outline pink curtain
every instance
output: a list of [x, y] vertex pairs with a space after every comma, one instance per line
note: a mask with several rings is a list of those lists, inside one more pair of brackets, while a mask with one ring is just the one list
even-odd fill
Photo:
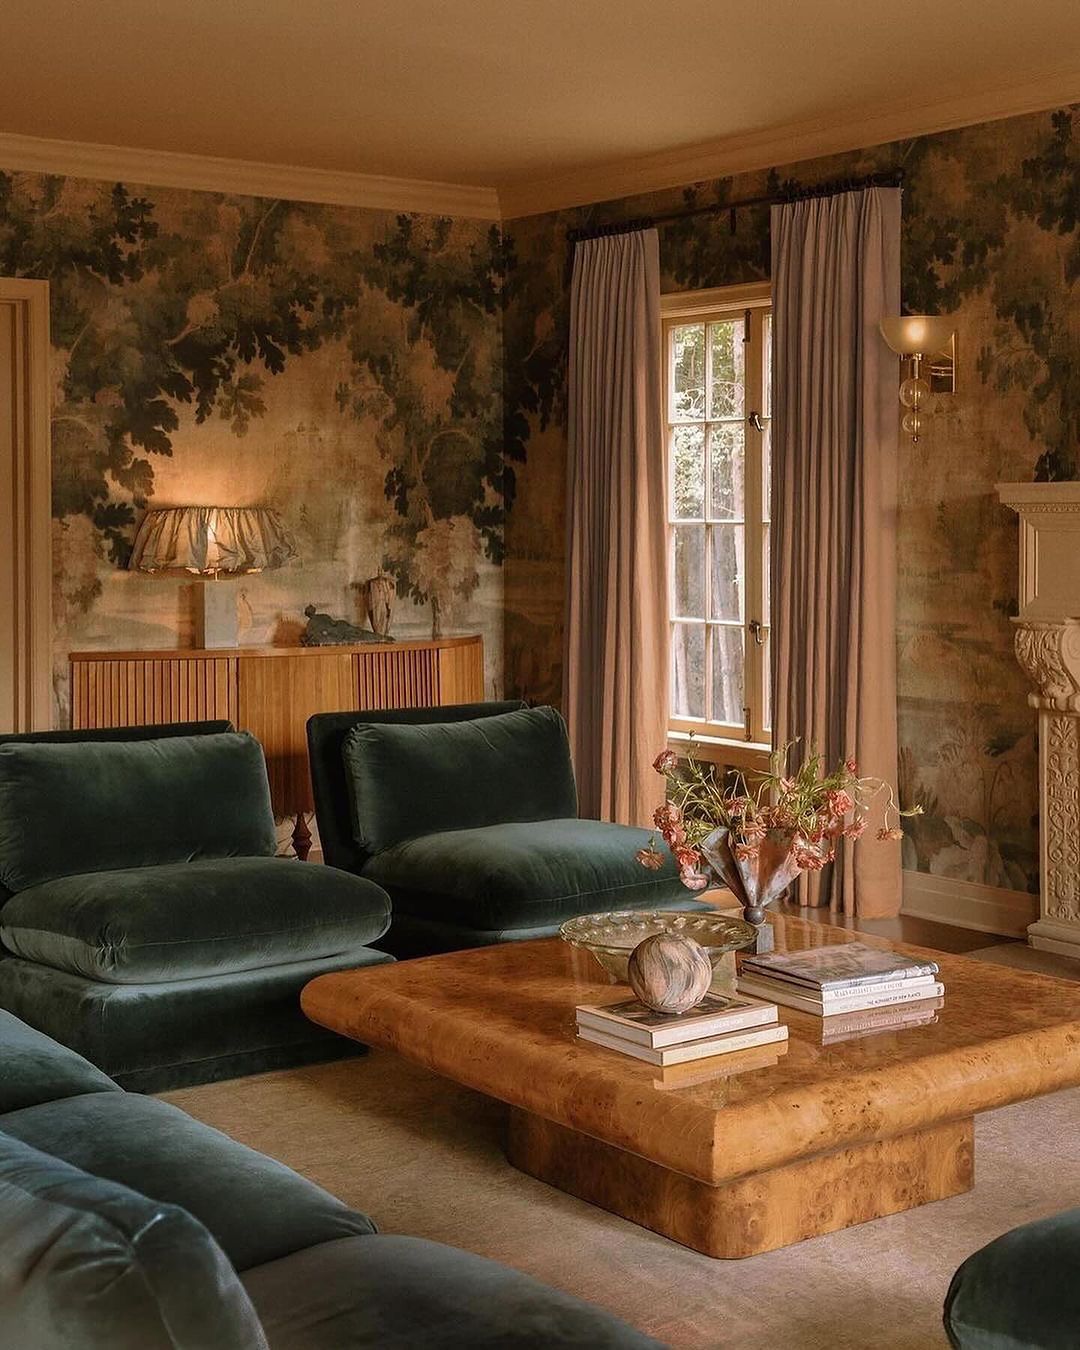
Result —
[[[772, 210], [774, 360], [772, 600], [775, 744], [798, 738], [793, 757], [813, 745], [830, 762], [854, 756], [861, 772], [895, 782], [897, 767], [896, 651], [897, 363], [877, 330], [881, 316], [900, 312], [900, 190], [873, 188], [775, 206]], [[899, 843], [876, 841], [877, 820], [862, 842], [840, 854], [831, 869], [801, 879], [799, 901], [869, 917], [897, 914], [902, 894]]]
[[651, 761], [666, 743], [668, 698], [665, 465], [662, 423], [658, 235], [653, 229], [578, 242], [574, 256], [570, 315], [567, 594], [564, 678], [564, 700], [583, 816], [632, 824], [648, 824], [663, 795], [663, 782], [651, 769]]

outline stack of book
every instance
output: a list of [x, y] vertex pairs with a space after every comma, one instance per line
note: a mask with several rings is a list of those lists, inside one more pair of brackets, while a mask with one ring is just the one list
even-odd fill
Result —
[[832, 1017], [871, 1010], [911, 1005], [913, 1018], [918, 1015], [917, 1004], [941, 998], [945, 987], [937, 980], [938, 968], [935, 962], [909, 958], [891, 950], [855, 943], [826, 945], [801, 951], [747, 957], [741, 963], [738, 984], [740, 992], [824, 1017]]
[[701, 1003], [687, 1013], [676, 1015], [655, 1012], [635, 999], [604, 1005], [582, 1005], [577, 1008], [577, 1038], [664, 1067], [785, 1041], [788, 1027], [778, 1023], [778, 1010], [774, 1002], [709, 993]]

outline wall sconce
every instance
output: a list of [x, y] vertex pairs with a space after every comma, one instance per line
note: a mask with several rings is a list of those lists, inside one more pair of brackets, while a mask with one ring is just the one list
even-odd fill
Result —
[[199, 648], [233, 647], [237, 644], [238, 634], [235, 592], [218, 579], [275, 569], [297, 555], [296, 542], [276, 511], [260, 507], [227, 508], [186, 506], [148, 510], [138, 529], [129, 566], [133, 570], [171, 575], [188, 573], [196, 577], [195, 645]]
[[[881, 319], [880, 328], [883, 338], [892, 350], [909, 361], [909, 374], [900, 385], [899, 398], [906, 411], [901, 424], [914, 443], [918, 442], [924, 424], [926, 404], [932, 393], [955, 393], [955, 325], [952, 316], [901, 315]], [[925, 360], [928, 366], [929, 381], [923, 376], [922, 365]]]

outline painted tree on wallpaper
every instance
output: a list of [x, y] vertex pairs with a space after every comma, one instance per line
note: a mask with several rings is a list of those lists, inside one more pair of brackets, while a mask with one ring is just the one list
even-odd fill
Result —
[[[452, 600], [471, 597], [479, 582], [479, 559], [501, 562], [504, 512], [513, 494], [501, 437], [500, 295], [504, 265], [499, 231], [482, 225], [203, 193], [160, 193], [26, 174], [0, 175], [0, 272], [50, 280], [55, 354], [54, 513], [60, 522], [87, 521], [103, 555], [117, 568], [126, 564], [138, 515], [155, 493], [155, 465], [171, 455], [183, 418], [218, 432], [222, 455], [265, 416], [270, 385], [296, 359], [345, 347], [348, 357], [337, 386], [336, 406], [353, 418], [364, 441], [373, 426], [390, 526], [384, 533], [382, 564], [394, 573], [400, 594], [430, 607], [435, 629]], [[73, 601], [86, 609], [102, 590], [92, 568]], [[315, 422], [327, 411], [314, 406], [307, 414]]]

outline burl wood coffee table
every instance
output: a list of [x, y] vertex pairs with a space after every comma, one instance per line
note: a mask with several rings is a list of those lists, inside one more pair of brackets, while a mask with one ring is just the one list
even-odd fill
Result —
[[[973, 1115], [1004, 1104], [1080, 1084], [1080, 986], [957, 957], [898, 947], [939, 961], [948, 993], [933, 1024], [822, 1045], [822, 1019], [781, 1008], [791, 1033], [786, 1053], [777, 1058], [753, 1050], [666, 1072], [604, 1048], [575, 1042], [575, 1005], [624, 997], [589, 955], [554, 939], [497, 946], [318, 977], [302, 991], [302, 1008], [313, 1021], [364, 1043], [388, 1049], [509, 1105], [507, 1157], [526, 1173], [709, 1255], [728, 1259], [748, 1256], [966, 1191], [973, 1186]], [[845, 931], [782, 917], [773, 920], [778, 950], [854, 939]]]

